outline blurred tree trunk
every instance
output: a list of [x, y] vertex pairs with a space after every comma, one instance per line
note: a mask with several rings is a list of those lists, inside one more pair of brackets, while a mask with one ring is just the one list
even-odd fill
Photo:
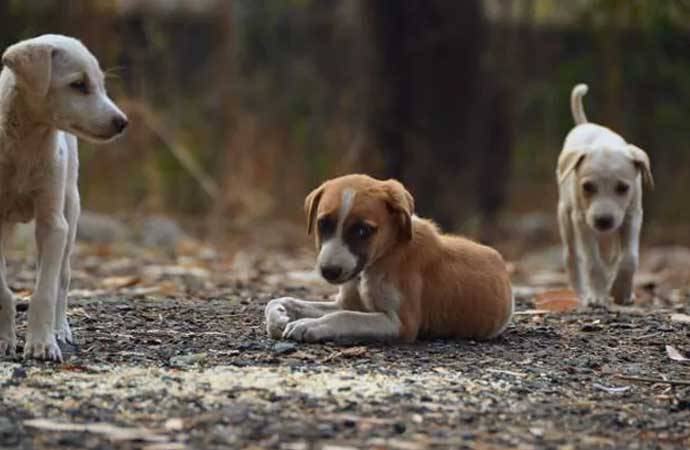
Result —
[[508, 172], [507, 167], [511, 145], [511, 116], [507, 111], [510, 100], [507, 90], [492, 78], [493, 72], [483, 71], [482, 53], [487, 47], [486, 28], [479, 0], [467, 0], [452, 2], [437, 0], [374, 0], [368, 2], [374, 43], [378, 57], [374, 81], [377, 103], [370, 120], [371, 132], [383, 156], [384, 166], [381, 175], [401, 178], [419, 199], [420, 214], [432, 216], [444, 226], [453, 227], [469, 217], [466, 206], [479, 207], [481, 217], [493, 217], [503, 201]]
[[411, 102], [410, 95], [413, 88], [411, 78], [411, 61], [407, 54], [409, 18], [407, 8], [409, 2], [396, 0], [376, 0], [369, 2], [374, 20], [374, 30], [373, 34], [378, 53], [379, 65], [374, 82], [380, 95], [372, 119], [373, 134], [377, 144], [381, 149], [384, 162], [384, 176], [402, 178], [405, 159], [405, 130], [411, 126]]
[[602, 121], [615, 129], [621, 129], [622, 125], [620, 110], [622, 103], [622, 80], [621, 29], [626, 10], [630, 6], [629, 2], [622, 0], [610, 0], [604, 4], [607, 17], [606, 26], [598, 26], [597, 35], [601, 60], [599, 66], [604, 72], [602, 76], [605, 85], [603, 91], [605, 95]]

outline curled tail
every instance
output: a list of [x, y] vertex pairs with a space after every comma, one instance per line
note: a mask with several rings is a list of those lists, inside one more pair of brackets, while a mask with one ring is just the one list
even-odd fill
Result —
[[578, 125], [588, 122], [584, 110], [582, 101], [582, 97], [588, 92], [588, 86], [585, 84], [577, 84], [573, 89], [571, 95], [571, 110], [575, 123]]

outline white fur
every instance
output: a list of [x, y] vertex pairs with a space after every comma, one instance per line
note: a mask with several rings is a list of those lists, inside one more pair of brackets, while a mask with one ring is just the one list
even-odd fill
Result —
[[357, 258], [349, 249], [345, 243], [343, 232], [344, 232], [344, 223], [352, 207], [356, 193], [353, 189], [345, 189], [342, 194], [343, 200], [339, 211], [337, 225], [335, 233], [328, 241], [324, 242], [317, 258], [317, 265], [319, 268], [330, 267], [339, 267], [342, 271], [341, 279], [348, 279], [356, 268], [357, 264]]
[[[628, 143], [619, 135], [608, 128], [587, 122], [582, 103], [582, 97], [587, 91], [586, 85], [579, 85], [574, 88], [571, 98], [571, 106], [573, 117], [577, 125], [566, 137], [557, 172], [559, 183], [558, 217], [561, 235], [564, 245], [564, 257], [571, 284], [585, 304], [608, 304], [611, 294], [619, 304], [631, 301], [633, 276], [638, 264], [639, 252], [639, 237], [642, 221], [642, 176], [633, 164], [640, 155], [649, 163], [645, 153]], [[592, 196], [588, 208], [583, 203], [583, 182], [589, 180], [597, 186], [596, 196]], [[611, 218], [612, 228], [604, 231], [597, 229], [596, 220], [604, 216]], [[622, 181], [629, 185], [629, 192], [625, 197], [616, 193], [615, 186]], [[581, 155], [577, 158], [565, 159], [569, 155]], [[564, 161], [580, 161], [568, 166]], [[578, 179], [578, 170], [585, 180]]]
[[[57, 340], [71, 342], [73, 338], [66, 317], [67, 296], [70, 279], [69, 258], [72, 250], [80, 208], [80, 201], [77, 183], [78, 169], [77, 138], [68, 131], [95, 142], [107, 141], [119, 135], [126, 125], [126, 117], [106, 95], [103, 75], [95, 58], [78, 40], [58, 35], [44, 35], [11, 46], [4, 52], [2, 60], [4, 67], [0, 75], [0, 212], [0, 241], [4, 240], [13, 222], [24, 222], [35, 219], [38, 256], [38, 276], [29, 311], [28, 331], [24, 353], [25, 358], [61, 360], [62, 356]], [[5, 263], [0, 244], [0, 355], [14, 355], [16, 345], [14, 300], [6, 282]], [[82, 90], [74, 87], [81, 80], [88, 89]]]
[[[346, 341], [372, 340], [385, 341], [394, 339], [399, 335], [401, 324], [398, 314], [399, 301], [400, 297], [398, 292], [380, 276], [368, 277], [365, 269], [361, 278], [350, 281], [340, 286], [338, 297], [334, 302], [315, 302], [291, 298], [281, 298], [270, 301], [265, 310], [267, 332], [274, 339], [289, 339], [306, 342], [315, 342], [327, 340]], [[383, 312], [374, 312], [374, 301]]]

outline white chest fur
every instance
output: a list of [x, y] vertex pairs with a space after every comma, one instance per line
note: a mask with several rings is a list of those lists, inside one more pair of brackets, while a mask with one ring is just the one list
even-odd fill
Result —
[[[29, 140], [34, 142], [23, 142], [21, 146], [17, 145], [0, 147], [0, 220], [12, 222], [27, 222], [33, 219], [35, 206], [34, 204], [37, 191], [43, 187], [43, 181], [61, 160], [65, 158], [65, 145], [58, 132], [52, 134], [33, 136]], [[56, 138], [61, 145], [56, 145]]]
[[358, 289], [362, 303], [367, 311], [388, 312], [398, 312], [401, 300], [401, 294], [398, 288], [388, 279], [384, 273], [379, 273], [372, 271], [366, 271], [361, 274]]

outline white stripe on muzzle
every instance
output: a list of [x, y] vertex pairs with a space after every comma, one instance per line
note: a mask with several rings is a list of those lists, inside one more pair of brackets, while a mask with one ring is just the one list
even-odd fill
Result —
[[345, 243], [344, 236], [344, 223], [352, 207], [356, 193], [353, 189], [344, 189], [342, 196], [342, 201], [338, 216], [336, 231], [327, 241], [323, 243], [317, 259], [318, 267], [339, 267], [343, 273], [342, 278], [348, 277], [355, 269], [357, 265], [357, 258], [349, 249]]

